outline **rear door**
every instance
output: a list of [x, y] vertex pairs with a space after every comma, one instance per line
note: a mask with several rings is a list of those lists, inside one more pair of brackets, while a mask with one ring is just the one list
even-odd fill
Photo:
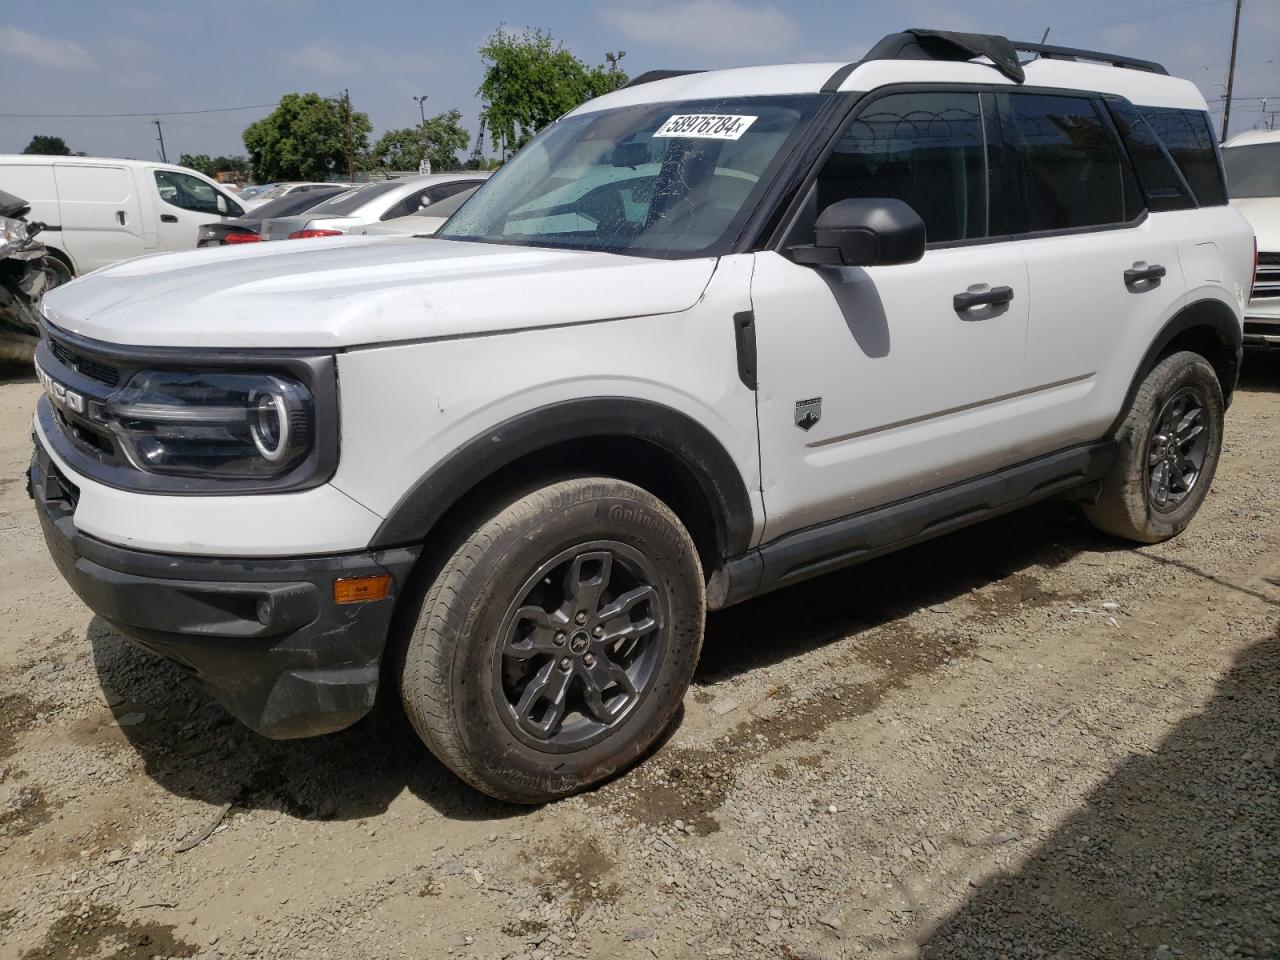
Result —
[[199, 229], [203, 224], [243, 215], [243, 208], [225, 195], [211, 183], [193, 175], [164, 168], [149, 168], [153, 205], [158, 211], [157, 233], [160, 251], [181, 251], [195, 248], [198, 244]]
[[54, 172], [58, 193], [62, 242], [75, 261], [80, 274], [144, 253], [141, 206], [131, 171], [126, 167], [107, 164], [55, 163]]
[[1019, 196], [1017, 228], [1027, 263], [1032, 298], [1026, 356], [1018, 387], [1041, 426], [1027, 452], [1033, 454], [1098, 439], [1117, 416], [1134, 373], [1134, 364], [1163, 324], [1184, 302], [1185, 286], [1176, 237], [1157, 217], [1150, 216], [1134, 170], [1101, 98], [1089, 94], [1016, 92], [997, 94], [1006, 139], [1012, 146], [1014, 188]]

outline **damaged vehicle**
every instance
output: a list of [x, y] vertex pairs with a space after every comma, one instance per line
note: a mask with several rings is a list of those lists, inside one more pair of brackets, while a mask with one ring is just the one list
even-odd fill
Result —
[[45, 248], [37, 238], [44, 228], [42, 223], [30, 223], [25, 219], [31, 208], [26, 201], [0, 190], [0, 363], [28, 364], [32, 360], [39, 337], [38, 303], [42, 295], [55, 281], [56, 274], [50, 269]]

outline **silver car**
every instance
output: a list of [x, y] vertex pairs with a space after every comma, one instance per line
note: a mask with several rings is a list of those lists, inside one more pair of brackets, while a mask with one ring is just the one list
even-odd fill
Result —
[[361, 227], [413, 214], [464, 190], [472, 189], [489, 176], [488, 172], [459, 172], [447, 174], [437, 174], [366, 184], [335, 196], [300, 216], [265, 220], [260, 228], [263, 241], [330, 236], [359, 232]]

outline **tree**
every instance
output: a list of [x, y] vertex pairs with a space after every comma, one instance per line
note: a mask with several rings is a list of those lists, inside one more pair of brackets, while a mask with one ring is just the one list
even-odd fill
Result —
[[376, 143], [369, 154], [374, 166], [392, 170], [417, 170], [424, 155], [430, 162], [433, 171], [452, 170], [459, 167], [457, 152], [466, 148], [470, 140], [469, 135], [461, 125], [462, 116], [459, 110], [453, 109], [430, 118], [418, 126], [387, 131]]
[[610, 91], [626, 83], [628, 78], [625, 72], [600, 66], [589, 67], [542, 30], [527, 30], [521, 34], [511, 33], [501, 26], [479, 50], [485, 66], [485, 74], [478, 93], [485, 102], [484, 115], [495, 148], [518, 149], [542, 128], [586, 100]]
[[68, 156], [73, 155], [71, 150], [62, 137], [50, 135], [34, 135], [27, 147], [23, 150], [23, 154], [34, 155], [51, 155]]
[[207, 176], [212, 177], [221, 172], [228, 171], [248, 174], [250, 168], [248, 159], [243, 156], [232, 156], [222, 155], [214, 157], [203, 154], [182, 154], [179, 159], [179, 164], [201, 172]]
[[372, 127], [367, 114], [351, 110], [348, 130], [348, 105], [313, 93], [284, 95], [276, 109], [268, 116], [249, 125], [242, 135], [255, 176], [262, 181], [285, 180], [323, 180], [332, 173], [347, 174], [348, 148], [358, 157], [366, 151]]

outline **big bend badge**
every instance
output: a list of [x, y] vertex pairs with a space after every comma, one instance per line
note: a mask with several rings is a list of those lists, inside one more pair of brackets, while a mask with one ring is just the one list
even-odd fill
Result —
[[822, 397], [818, 397], [795, 402], [795, 425], [806, 432], [818, 423], [821, 418], [822, 408]]

